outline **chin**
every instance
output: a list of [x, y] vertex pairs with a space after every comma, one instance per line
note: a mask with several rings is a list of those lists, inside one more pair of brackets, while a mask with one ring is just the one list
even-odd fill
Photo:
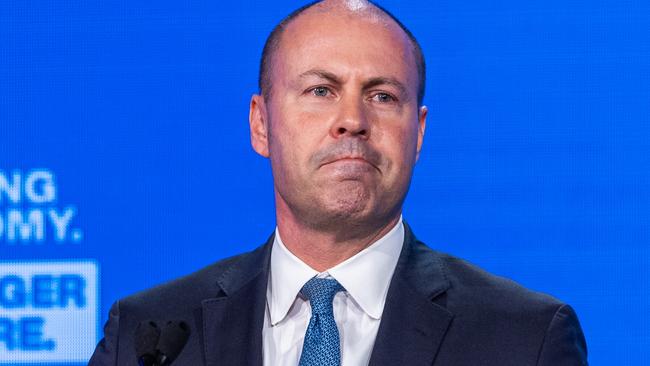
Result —
[[355, 223], [362, 223], [368, 220], [374, 211], [372, 208], [372, 201], [366, 196], [345, 195], [345, 196], [338, 195], [329, 199], [321, 200], [318, 205], [314, 208], [315, 218], [320, 225], [327, 226], [349, 225]]
[[361, 181], [345, 181], [343, 182], [333, 182], [318, 192], [302, 196], [301, 202], [292, 207], [300, 209], [294, 210], [306, 224], [314, 228], [337, 231], [342, 228], [351, 229], [350, 225], [365, 226], [374, 223], [383, 210], [377, 206], [378, 202], [376, 193]]

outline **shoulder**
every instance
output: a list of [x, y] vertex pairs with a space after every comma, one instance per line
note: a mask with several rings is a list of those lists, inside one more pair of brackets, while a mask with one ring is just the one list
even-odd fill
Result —
[[498, 323], [502, 321], [511, 324], [521, 323], [531, 325], [538, 322], [538, 328], [544, 328], [551, 320], [557, 311], [567, 304], [553, 296], [527, 288], [512, 280], [489, 272], [463, 259], [447, 254], [434, 251], [429, 248], [438, 259], [449, 284], [446, 299], [446, 307], [454, 313], [461, 315], [466, 319], [473, 319], [480, 322], [488, 321]]
[[192, 315], [197, 309], [201, 308], [203, 300], [223, 295], [225, 285], [224, 280], [229, 278], [231, 272], [240, 272], [237, 276], [245, 276], [246, 265], [257, 252], [261, 251], [263, 246], [253, 251], [223, 259], [206, 267], [187, 275], [120, 299], [115, 307], [119, 313], [121, 322], [128, 322], [147, 319], [182, 319]]
[[562, 301], [550, 295], [529, 289], [515, 281], [489, 272], [476, 265], [471, 263], [466, 260], [447, 254], [435, 252], [439, 259], [450, 283], [450, 291], [458, 295], [459, 305], [470, 303], [509, 308], [522, 306], [536, 308], [543, 308], [547, 307], [556, 308], [563, 305]]
[[529, 289], [512, 280], [490, 273], [475, 265], [457, 257], [432, 250], [418, 242], [421, 251], [428, 252], [429, 263], [439, 266], [448, 284], [447, 290], [432, 301], [448, 310], [454, 317], [446, 338], [446, 347], [454, 352], [443, 353], [452, 360], [451, 364], [467, 364], [465, 357], [475, 357], [485, 359], [495, 359], [494, 364], [510, 365], [530, 364], [535, 361], [540, 365], [586, 365], [586, 343], [576, 314], [569, 305], [550, 295]]
[[[104, 327], [104, 337], [99, 343], [89, 364], [94, 365], [108, 365], [125, 364], [135, 359], [134, 338], [135, 329], [143, 321], [163, 322], [171, 320], [184, 322], [192, 328], [199, 329], [202, 325], [202, 312], [204, 300], [218, 298], [238, 289], [264, 270], [264, 265], [269, 252], [269, 245], [264, 245], [251, 252], [224, 259], [188, 275], [126, 297], [114, 303], [109, 313], [109, 318]], [[186, 347], [197, 349], [200, 345], [197, 336], [191, 336]], [[201, 352], [186, 352], [194, 358], [190, 364], [198, 364]]]
[[539, 329], [545, 328], [552, 319], [557, 311], [565, 305], [562, 301], [548, 294], [529, 289], [510, 279], [489, 272], [461, 258], [434, 250], [413, 236], [409, 246], [412, 254], [409, 264], [419, 268], [416, 272], [420, 275], [419, 282], [424, 283], [430, 282], [444, 283], [444, 291], [435, 292], [442, 295], [434, 301], [455, 315], [457, 323], [466, 321], [468, 325], [483, 325], [487, 326], [506, 324], [512, 329], [522, 325], [522, 329], [533, 327]]
[[468, 261], [455, 256], [435, 250], [416, 238], [410, 227], [406, 226], [405, 244], [402, 255], [403, 265], [412, 281], [418, 288], [423, 289], [422, 293], [444, 294], [444, 306], [451, 311], [470, 311], [479, 308], [484, 312], [489, 311], [495, 311], [506, 312], [521, 309], [532, 311], [553, 311], [564, 305], [561, 301], [550, 295], [529, 289], [510, 279], [491, 273]]

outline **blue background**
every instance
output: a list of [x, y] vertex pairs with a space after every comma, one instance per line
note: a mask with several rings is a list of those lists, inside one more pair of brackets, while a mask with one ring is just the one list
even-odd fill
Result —
[[[650, 2], [617, 0], [471, 1], [379, 2], [403, 21], [420, 40], [428, 63], [426, 104], [430, 107], [425, 143], [405, 208], [405, 218], [429, 246], [465, 258], [493, 272], [512, 278], [528, 287], [553, 294], [576, 307], [586, 335], [592, 365], [650, 365], [650, 329], [650, 173]], [[258, 60], [266, 35], [279, 20], [302, 3], [295, 1], [155, 1], [108, 1], [3, 1], [0, 5], [0, 170], [47, 168], [56, 175], [59, 204], [77, 206], [74, 226], [84, 228], [83, 242], [10, 245], [0, 240], [0, 259], [95, 259], [100, 263], [102, 325], [115, 299], [195, 270], [221, 258], [253, 248], [264, 242], [275, 226], [270, 165], [250, 149], [247, 118], [250, 95], [256, 91]]]

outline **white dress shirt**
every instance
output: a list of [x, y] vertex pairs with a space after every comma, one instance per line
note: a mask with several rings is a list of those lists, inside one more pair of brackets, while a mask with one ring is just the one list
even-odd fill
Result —
[[401, 216], [398, 222], [387, 234], [359, 253], [325, 272], [319, 273], [303, 262], [289, 251], [283, 243], [277, 229], [272, 249], [269, 279], [267, 287], [267, 302], [263, 332], [263, 348], [264, 366], [298, 366], [305, 334], [311, 315], [310, 303], [299, 292], [305, 283], [314, 276], [336, 279], [345, 289], [334, 296], [333, 305], [334, 315], [341, 341], [341, 366], [361, 366], [368, 365], [381, 319], [388, 289], [404, 240], [404, 229]]

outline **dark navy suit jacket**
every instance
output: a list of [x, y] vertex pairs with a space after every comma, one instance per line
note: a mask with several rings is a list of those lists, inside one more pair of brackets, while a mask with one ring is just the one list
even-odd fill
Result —
[[[460, 259], [431, 250], [416, 239], [409, 227], [405, 223], [405, 242], [389, 290], [380, 326], [370, 361], [371, 366], [568, 366], [588, 365], [585, 340], [577, 318], [571, 307], [549, 296], [527, 290], [512, 281], [492, 275]], [[139, 322], [145, 320], [184, 320], [193, 328], [188, 342], [173, 365], [201, 366], [229, 366], [262, 365], [262, 336], [272, 237], [266, 244], [251, 252], [223, 260], [191, 275], [118, 301], [110, 311], [110, 317], [104, 329], [105, 335], [90, 361], [91, 366], [137, 365], [134, 347], [134, 330]]]

